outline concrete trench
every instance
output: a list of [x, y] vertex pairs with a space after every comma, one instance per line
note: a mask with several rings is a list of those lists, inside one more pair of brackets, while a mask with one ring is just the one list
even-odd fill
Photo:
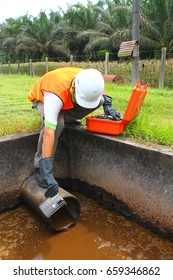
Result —
[[[143, 144], [129, 140], [120, 136], [113, 137], [104, 135], [90, 133], [84, 128], [65, 127], [59, 142], [54, 165], [54, 176], [59, 179], [60, 186], [69, 189], [80, 191], [100, 202], [109, 208], [117, 211], [128, 217], [133, 219], [157, 231], [167, 237], [171, 238], [173, 231], [173, 150], [167, 147], [163, 146], [148, 144]], [[19, 205], [21, 201], [20, 194], [20, 190], [24, 181], [33, 171], [33, 159], [36, 148], [38, 136], [38, 131], [32, 133], [22, 134], [0, 137], [0, 211], [6, 211]]]

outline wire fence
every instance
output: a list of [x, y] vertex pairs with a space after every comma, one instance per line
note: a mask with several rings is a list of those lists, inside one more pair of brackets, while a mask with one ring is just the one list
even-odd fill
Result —
[[[35, 76], [40, 76], [44, 74], [49, 71], [53, 70], [57, 68], [66, 67], [70, 67], [93, 68], [97, 69], [103, 74], [107, 74], [121, 76], [124, 83], [131, 83], [132, 79], [132, 57], [121, 58], [114, 60], [112, 59], [113, 55], [111, 53], [111, 60], [109, 60], [109, 55], [105, 56], [105, 60], [91, 61], [86, 59], [82, 61], [82, 57], [75, 58], [71, 55], [68, 60], [62, 57], [56, 58], [47, 58], [43, 61], [30, 59], [28, 62], [23, 62], [11, 63], [10, 61], [6, 64], [0, 63], [0, 74], [25, 74]], [[160, 52], [160, 58], [154, 59], [143, 59], [139, 58], [139, 77], [142, 83], [150, 83], [154, 87], [162, 87], [173, 88], [173, 58], [167, 59], [164, 60], [162, 56], [163, 52]]]

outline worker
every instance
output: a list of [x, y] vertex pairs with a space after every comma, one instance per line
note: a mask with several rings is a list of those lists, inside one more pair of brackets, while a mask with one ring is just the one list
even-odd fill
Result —
[[69, 67], [67, 68], [60, 68], [49, 72], [42, 76], [28, 95], [28, 99], [32, 102], [32, 107], [37, 109], [43, 121], [40, 131], [37, 148], [34, 159], [34, 176], [39, 186], [47, 188], [45, 195], [46, 198], [52, 197], [58, 193], [58, 188], [59, 186], [53, 175], [53, 161], [57, 145], [58, 139], [62, 132], [64, 127], [64, 123], [78, 122], [84, 117], [92, 112], [102, 105], [103, 105], [105, 115], [109, 118], [116, 120], [120, 120], [121, 118], [119, 113], [112, 108], [112, 98], [106, 95], [104, 87], [104, 80], [102, 75], [98, 70], [92, 69], [86, 69]]

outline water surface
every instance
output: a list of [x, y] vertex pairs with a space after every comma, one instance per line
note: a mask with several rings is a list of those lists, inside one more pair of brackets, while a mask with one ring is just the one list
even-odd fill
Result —
[[100, 260], [104, 259], [109, 260], [160, 260], [173, 259], [173, 243], [153, 233], [141, 226], [112, 211], [107, 210], [92, 200], [79, 193], [73, 194], [79, 198], [82, 207], [80, 217], [76, 225], [66, 232], [58, 233], [51, 232], [44, 224], [40, 218], [25, 205], [23, 205], [16, 209], [0, 214], [0, 260], [30, 260], [34, 259], [53, 260], [59, 259], [64, 260], [68, 259], [73, 260], [87, 260]]

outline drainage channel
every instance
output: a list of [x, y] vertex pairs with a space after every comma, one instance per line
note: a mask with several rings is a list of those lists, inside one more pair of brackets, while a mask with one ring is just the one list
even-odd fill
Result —
[[173, 259], [173, 244], [172, 242], [128, 219], [114, 211], [107, 210], [101, 205], [96, 202], [92, 199], [87, 197], [83, 194], [76, 192], [73, 194], [81, 201], [81, 213], [78, 221], [75, 226], [71, 227], [68, 231], [57, 233], [50, 231], [39, 216], [24, 204], [13, 210], [0, 214], [0, 260], [31, 260], [35, 259], [50, 260], [55, 260], [57, 259], [64, 260], [68, 259], [75, 260], [79, 259], [84, 260], [100, 260], [104, 259], [111, 260], [160, 260]]

